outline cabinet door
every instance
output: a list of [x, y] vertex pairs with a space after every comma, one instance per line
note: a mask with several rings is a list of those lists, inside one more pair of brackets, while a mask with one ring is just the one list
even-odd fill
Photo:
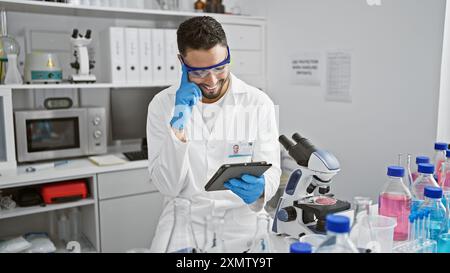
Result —
[[158, 192], [144, 194], [100, 201], [100, 226], [101, 246], [102, 252], [123, 252], [135, 248], [150, 248], [151, 244], [159, 219], [160, 214], [162, 210], [163, 196]]

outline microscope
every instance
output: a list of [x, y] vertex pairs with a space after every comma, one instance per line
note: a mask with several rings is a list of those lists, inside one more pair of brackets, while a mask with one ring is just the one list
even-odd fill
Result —
[[69, 80], [74, 83], [92, 83], [97, 81], [95, 75], [90, 74], [90, 70], [94, 68], [95, 61], [89, 59], [88, 50], [87, 46], [92, 42], [91, 34], [91, 30], [88, 29], [84, 37], [79, 33], [78, 29], [74, 29], [71, 38], [71, 42], [74, 47], [74, 52], [75, 62], [71, 63], [72, 68], [76, 69], [77, 72], [78, 73], [70, 76]]
[[325, 233], [325, 220], [327, 215], [343, 211], [350, 209], [351, 205], [349, 202], [339, 200], [334, 198], [334, 195], [330, 193], [330, 186], [332, 179], [340, 170], [340, 166], [336, 157], [332, 154], [326, 151], [315, 148], [308, 140], [297, 133], [292, 136], [295, 143], [282, 134], [279, 138], [279, 141], [300, 167], [291, 173], [282, 197], [279, 199], [273, 223], [272, 230], [278, 234], [285, 234], [296, 237], [300, 237], [307, 234], [316, 233]]

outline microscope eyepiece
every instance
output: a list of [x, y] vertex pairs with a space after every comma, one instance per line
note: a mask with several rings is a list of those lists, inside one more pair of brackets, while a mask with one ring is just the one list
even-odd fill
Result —
[[77, 38], [79, 32], [78, 29], [73, 29], [72, 36], [71, 37], [75, 39]]
[[295, 145], [295, 144], [284, 135], [282, 135], [279, 137], [279, 141], [287, 151], [289, 151], [291, 147]]
[[91, 37], [91, 31], [89, 28], [86, 32], [85, 37], [86, 39], [90, 39]]
[[303, 137], [297, 133], [294, 133], [292, 137], [295, 142], [300, 144], [306, 149], [310, 149], [315, 150], [315, 148], [313, 144], [306, 138]]

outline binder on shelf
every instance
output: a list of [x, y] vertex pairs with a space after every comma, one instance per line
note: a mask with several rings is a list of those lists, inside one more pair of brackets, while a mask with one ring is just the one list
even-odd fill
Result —
[[140, 81], [140, 77], [139, 73], [140, 71], [139, 66], [140, 68], [139, 59], [139, 37], [137, 28], [125, 28], [125, 52], [126, 74], [126, 79], [127, 83], [137, 83]]
[[178, 81], [181, 74], [181, 69], [180, 62], [178, 58], [178, 53], [177, 38], [176, 29], [165, 29], [164, 32], [165, 54], [166, 60], [165, 58], [166, 70], [166, 84], [177, 84]]
[[141, 28], [138, 32], [139, 44], [139, 49], [140, 57], [139, 55], [140, 63], [139, 69], [140, 81], [142, 83], [146, 83], [150, 84], [153, 83], [152, 66], [152, 38], [150, 29], [145, 29]]
[[167, 85], [166, 78], [166, 67], [165, 63], [164, 34], [164, 29], [152, 29], [152, 57], [153, 55], [152, 70], [154, 83], [156, 84]]
[[103, 52], [104, 52], [105, 67], [106, 75], [106, 82], [117, 83], [126, 83], [125, 58], [125, 45], [124, 28], [120, 27], [111, 27], [102, 33], [102, 40], [105, 44]]

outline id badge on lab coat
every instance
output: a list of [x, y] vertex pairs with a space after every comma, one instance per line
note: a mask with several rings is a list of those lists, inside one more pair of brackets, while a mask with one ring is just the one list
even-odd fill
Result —
[[229, 159], [234, 158], [251, 158], [253, 154], [253, 142], [250, 142], [241, 141], [237, 142], [234, 142], [228, 143], [226, 152]]

